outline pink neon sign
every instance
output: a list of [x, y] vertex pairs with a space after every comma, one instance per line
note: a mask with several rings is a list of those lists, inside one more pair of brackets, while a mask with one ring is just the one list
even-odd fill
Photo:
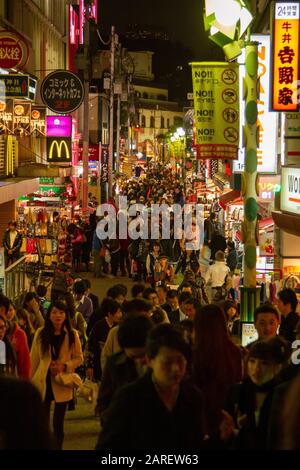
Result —
[[62, 116], [58, 115], [60, 116], [47, 116], [46, 118], [47, 132], [47, 136], [50, 137], [71, 137], [72, 133], [72, 117], [70, 116]]
[[[80, 18], [80, 22], [79, 26], [80, 32], [80, 44], [83, 44], [84, 40], [84, 33], [85, 13], [85, 9], [84, 0], [80, 0], [79, 8], [80, 12], [79, 14]], [[96, 24], [97, 22], [98, 8], [98, 0], [93, 0], [93, 3], [88, 7], [89, 9], [89, 16], [90, 18], [95, 20]]]

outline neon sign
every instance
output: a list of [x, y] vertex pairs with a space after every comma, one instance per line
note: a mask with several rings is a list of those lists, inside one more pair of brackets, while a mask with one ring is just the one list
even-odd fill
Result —
[[47, 157], [48, 161], [55, 162], [70, 162], [72, 153], [71, 148], [71, 138], [51, 138], [47, 137]]
[[93, 0], [93, 2], [89, 5], [85, 7], [84, 2], [85, 4], [85, 0], [80, 0], [79, 10], [80, 10], [79, 16], [80, 16], [79, 24], [79, 28], [80, 34], [79, 33], [80, 39], [80, 44], [84, 44], [84, 33], [85, 13], [85, 9], [88, 8], [88, 15], [90, 19], [94, 19], [97, 24], [98, 6], [98, 0]]

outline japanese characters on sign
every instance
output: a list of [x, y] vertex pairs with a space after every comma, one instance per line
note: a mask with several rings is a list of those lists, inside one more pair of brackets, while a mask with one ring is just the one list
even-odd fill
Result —
[[297, 88], [299, 76], [299, 16], [300, 6], [299, 2], [275, 2], [274, 8], [273, 31], [273, 48], [272, 67], [273, 75], [272, 80], [271, 109], [275, 111], [297, 111], [298, 107], [297, 92]]
[[100, 174], [100, 179], [101, 183], [108, 183], [108, 145], [102, 145], [101, 148], [101, 155]]
[[70, 116], [47, 116], [46, 120], [47, 124], [47, 137], [71, 137], [72, 135], [72, 117]]
[[36, 137], [43, 136], [47, 135], [46, 134], [46, 107], [44, 106], [36, 105], [32, 104], [31, 109], [31, 118], [30, 131], [32, 135], [34, 133]]
[[[89, 144], [89, 151], [88, 149], [89, 155], [89, 161], [99, 161], [99, 145], [95, 144]], [[79, 160], [82, 160], [83, 154], [83, 147], [79, 147]]]
[[9, 99], [9, 100], [4, 101], [0, 99], [0, 132], [2, 133], [9, 134], [13, 132], [13, 100]]
[[21, 35], [4, 30], [0, 30], [0, 68], [7, 69], [22, 69], [26, 65], [29, 55], [29, 51], [28, 46], [25, 39]]
[[195, 113], [195, 142], [197, 146], [197, 157], [201, 159], [216, 159], [220, 158], [225, 159], [236, 159], [238, 154], [239, 132], [239, 72], [238, 65], [234, 63], [226, 63], [203, 62], [199, 63], [192, 63], [193, 90]]
[[0, 99], [4, 100], [8, 98], [27, 98], [29, 95], [29, 75], [5, 74], [0, 74]]
[[14, 101], [13, 110], [13, 128], [14, 134], [23, 135], [30, 135], [31, 115], [31, 103], [28, 101]]
[[84, 88], [82, 83], [78, 76], [71, 72], [63, 70], [59, 70], [49, 74], [43, 81], [41, 85], [41, 96], [43, 101], [49, 109], [56, 113], [67, 114], [72, 112], [78, 108], [82, 104], [84, 97]]

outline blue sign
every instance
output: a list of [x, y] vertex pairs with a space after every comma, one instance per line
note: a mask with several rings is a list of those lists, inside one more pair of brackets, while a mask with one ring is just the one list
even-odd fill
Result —
[[27, 98], [29, 95], [29, 75], [8, 74], [0, 75], [0, 97], [5, 99], [6, 98]]

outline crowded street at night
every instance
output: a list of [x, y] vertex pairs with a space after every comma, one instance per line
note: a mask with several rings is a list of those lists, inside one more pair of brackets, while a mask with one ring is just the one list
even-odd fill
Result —
[[[228, 463], [240, 468], [254, 462], [279, 466], [295, 463], [300, 449], [300, 121], [299, 98], [300, 2], [257, 0], [189, 0], [185, 6], [178, 0], [132, 2], [128, 0], [0, 0], [0, 449], [7, 451], [46, 451], [51, 466], [57, 462], [96, 463], [107, 466], [192, 465]], [[22, 454], [0, 453], [18, 459]]]

